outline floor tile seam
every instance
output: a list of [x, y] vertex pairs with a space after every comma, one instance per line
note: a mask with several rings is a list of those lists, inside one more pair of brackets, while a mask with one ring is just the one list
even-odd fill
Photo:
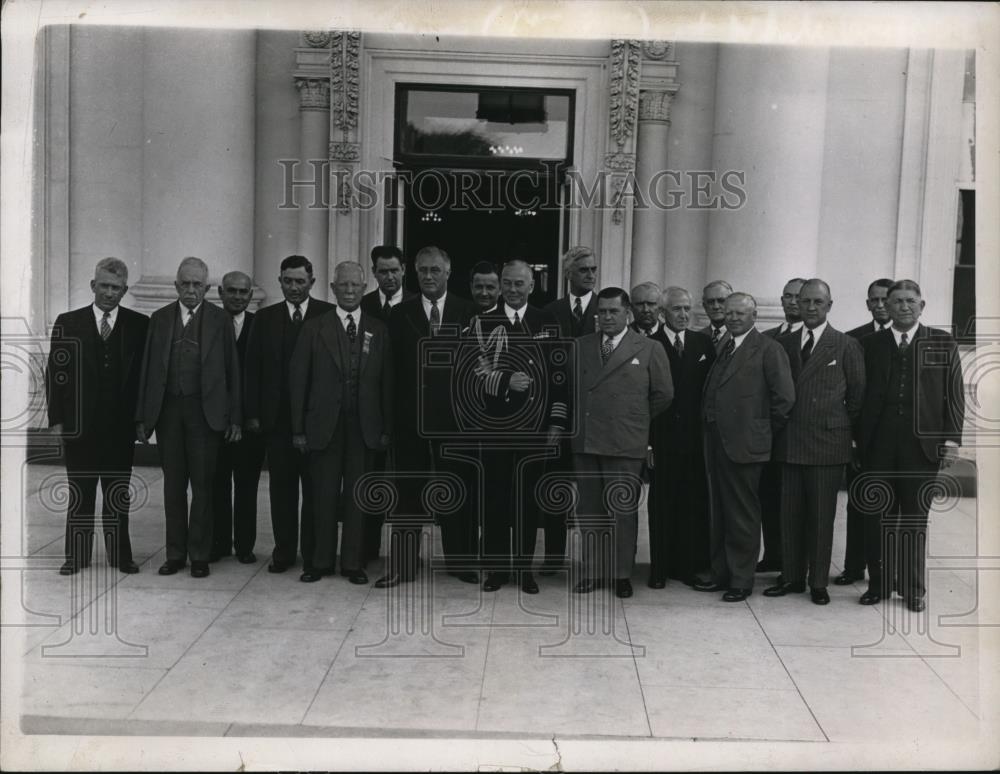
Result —
[[651, 738], [653, 735], [652, 723], [650, 718], [637, 658], [635, 653], [636, 649], [633, 644], [626, 606], [621, 603], [622, 612], [622, 616], [626, 629], [626, 636], [630, 645], [630, 651], [642, 703], [643, 713], [647, 726], [648, 734]]
[[[59, 542], [64, 542], [65, 538], [58, 535], [48, 542], [42, 545], [35, 550], [27, 552], [29, 557], [34, 557], [40, 555], [41, 552]], [[46, 555], [57, 559], [60, 556], [64, 556], [64, 552], [59, 552]]]
[[490, 647], [494, 628], [492, 624], [495, 616], [497, 600], [497, 596], [493, 594], [490, 625], [487, 632], [487, 638], [484, 656], [483, 668], [480, 682], [479, 695], [477, 699], [476, 714], [474, 729], [478, 732], [480, 722], [482, 706], [484, 697], [485, 687], [485, 681], [489, 658]]
[[979, 715], [967, 704], [963, 698], [934, 667], [933, 662], [937, 659], [928, 660], [929, 657], [926, 657], [917, 653], [918, 657], [930, 670], [945, 687], [963, 706], [977, 722], [981, 721]]
[[757, 614], [749, 604], [745, 603], [749, 609], [757, 622], [760, 629], [793, 686], [798, 694], [800, 700], [806, 708], [813, 720], [813, 721], [822, 734], [826, 742], [830, 742], [830, 738], [826, 731], [820, 723], [813, 709], [803, 695], [801, 689], [788, 668], [764, 627]]
[[354, 625], [357, 621], [367, 601], [371, 596], [374, 590], [374, 585], [367, 586], [367, 592], [356, 608], [354, 615], [343, 634], [336, 652], [327, 667], [317, 685], [312, 697], [301, 715], [297, 725], [304, 725], [305, 720], [315, 703], [323, 686], [330, 674], [347, 640], [354, 629]]
[[249, 576], [242, 586], [235, 592], [229, 601], [212, 619], [203, 629], [199, 635], [190, 643], [170, 666], [165, 669], [159, 680], [144, 694], [127, 715], [125, 719], [134, 719], [134, 714], [166, 678], [174, 668], [206, 634], [224, 613], [236, 598], [263, 569], [263, 565]]

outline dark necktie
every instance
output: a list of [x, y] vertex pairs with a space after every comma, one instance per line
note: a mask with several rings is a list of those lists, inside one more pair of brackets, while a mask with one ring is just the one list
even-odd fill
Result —
[[102, 340], [107, 340], [111, 333], [110, 316], [110, 311], [105, 311], [102, 318], [100, 330], [100, 333]]
[[607, 363], [613, 351], [612, 343], [612, 339], [608, 337], [605, 337], [601, 346], [601, 355], [603, 364]]
[[583, 314], [583, 310], [580, 298], [576, 297], [574, 306], [573, 311], [573, 315], [577, 323], [578, 324], [582, 323]]
[[432, 336], [436, 335], [440, 327], [441, 320], [436, 298], [431, 301], [430, 322], [430, 331]]
[[813, 330], [808, 330], [805, 344], [801, 347], [801, 359], [804, 364], [807, 361], [813, 349], [814, 343]]
[[721, 356], [723, 360], [728, 360], [732, 355], [735, 349], [735, 338], [730, 338], [727, 342], [724, 348]]
[[900, 352], [905, 352], [909, 345], [907, 333], [902, 333], [900, 342], [898, 348]]
[[294, 307], [294, 311], [292, 317], [292, 322], [296, 324], [301, 323], [303, 318], [300, 305], [295, 303]]
[[186, 332], [193, 318], [193, 312], [189, 309], [185, 309], [184, 313], [184, 317], [182, 329]]
[[347, 314], [347, 322], [346, 333], [352, 344], [354, 343], [357, 335], [357, 327], [351, 313]]
[[513, 319], [512, 332], [520, 334], [524, 331], [521, 321], [517, 312], [515, 312]]
[[675, 334], [674, 347], [679, 357], [683, 355], [684, 347], [682, 339], [679, 334]]
[[389, 299], [387, 298], [382, 308], [382, 314], [384, 319], [388, 319], [391, 313], [391, 305]]
[[712, 331], [712, 344], [717, 345], [721, 338], [721, 328], [713, 326]]

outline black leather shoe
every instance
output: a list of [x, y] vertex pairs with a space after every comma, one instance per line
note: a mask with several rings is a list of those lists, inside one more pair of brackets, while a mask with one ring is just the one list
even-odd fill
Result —
[[253, 552], [246, 552], [248, 553], [238, 554], [237, 559], [239, 563], [244, 564], [256, 563], [257, 558]]
[[790, 593], [805, 593], [805, 583], [791, 583], [783, 582], [764, 590], [763, 595], [769, 597], [779, 597], [784, 596]]
[[473, 584], [478, 584], [480, 580], [478, 573], [471, 571], [449, 571], [448, 575], [454, 577], [463, 582]]
[[83, 565], [79, 565], [71, 561], [66, 561], [61, 566], [58, 573], [63, 576], [69, 576], [78, 573], [83, 567]]
[[654, 577], [650, 576], [647, 582], [647, 587], [655, 589], [661, 589], [665, 588], [666, 582], [664, 578]]
[[269, 564], [267, 569], [269, 573], [283, 573], [287, 571], [291, 565], [283, 562], [273, 560]]
[[332, 574], [332, 570], [325, 570], [314, 568], [308, 568], [301, 573], [299, 580], [305, 583], [311, 583], [319, 581], [324, 577]]
[[849, 585], [864, 580], [864, 573], [858, 574], [845, 571], [834, 578], [833, 583], [839, 586]]
[[729, 588], [723, 595], [722, 600], [726, 602], [741, 602], [747, 599], [751, 594], [753, 589], [745, 588]]
[[366, 585], [369, 581], [367, 574], [364, 570], [354, 570], [356, 571], [341, 572], [341, 575], [346, 577], [351, 584], [358, 585]]
[[706, 592], [711, 592], [726, 591], [727, 587], [723, 586], [712, 581], [698, 581], [691, 586], [694, 590]]
[[494, 592], [498, 590], [508, 582], [508, 575], [501, 573], [488, 573], [482, 587], [483, 591]]
[[595, 581], [587, 579], [579, 582], [573, 587], [573, 592], [582, 594], [591, 593], [596, 587]]
[[756, 573], [779, 572], [781, 571], [781, 564], [770, 561], [761, 561], [756, 564], [755, 571]]
[[822, 587], [823, 588], [811, 588], [810, 591], [811, 599], [814, 604], [821, 605], [829, 604], [830, 598], [826, 588]]
[[522, 574], [520, 587], [522, 591], [527, 594], [539, 594], [539, 588], [531, 572], [526, 571]]
[[624, 579], [616, 579], [615, 584], [615, 593], [618, 598], [630, 598], [633, 594], [633, 589], [630, 580], [626, 578]]
[[859, 603], [862, 605], [873, 605], [879, 603], [882, 597], [877, 590], [870, 588], [860, 596]]
[[210, 571], [208, 562], [200, 561], [192, 561], [191, 563], [190, 576], [196, 578], [203, 578], [210, 575]]
[[125, 574], [134, 574], [139, 573], [139, 567], [134, 561], [130, 560], [128, 561], [119, 563], [118, 568], [119, 571]]
[[926, 607], [925, 599], [921, 597], [914, 597], [906, 601], [906, 606], [910, 611], [919, 613], [924, 611]]
[[379, 589], [395, 587], [401, 583], [410, 582], [413, 578], [404, 578], [396, 573], [390, 573], [376, 580], [374, 587]]
[[168, 560], [158, 569], [158, 574], [165, 576], [176, 574], [180, 570], [184, 568], [187, 564], [182, 560]]

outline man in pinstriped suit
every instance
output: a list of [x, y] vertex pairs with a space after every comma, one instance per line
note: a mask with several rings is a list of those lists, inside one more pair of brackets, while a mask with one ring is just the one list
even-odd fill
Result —
[[827, 324], [827, 317], [832, 301], [828, 284], [817, 278], [803, 283], [798, 295], [798, 306], [805, 324], [799, 332], [781, 337], [779, 341], [787, 352], [795, 385], [796, 401], [786, 425], [776, 438], [773, 458], [781, 464], [781, 521], [783, 580], [763, 592], [767, 597], [805, 592], [807, 576], [813, 602], [820, 605], [829, 604], [828, 585], [837, 497], [844, 466], [850, 460], [853, 429], [859, 417], [865, 389], [864, 356], [859, 342]]

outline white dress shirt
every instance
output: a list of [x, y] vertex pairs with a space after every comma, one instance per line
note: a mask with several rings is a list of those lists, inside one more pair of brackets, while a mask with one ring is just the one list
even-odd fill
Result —
[[360, 329], [361, 311], [360, 306], [350, 312], [338, 306], [336, 308], [336, 312], [346, 333], [348, 324], [347, 316], [350, 314], [357, 328]]
[[[430, 319], [432, 306], [431, 300], [421, 293], [421, 300], [425, 316], [429, 323]], [[436, 300], [439, 314], [443, 319], [443, 310], [447, 294], [447, 290], [441, 297]]]
[[[105, 312], [99, 308], [96, 304], [92, 304], [92, 308], [94, 313], [98, 332], [100, 335], [102, 322]], [[117, 304], [109, 313], [108, 321], [111, 329], [113, 332], [116, 322], [119, 308]]]
[[[299, 304], [300, 313], [304, 321], [307, 312], [309, 299], [308, 295], [305, 300]], [[289, 319], [293, 319], [295, 308], [294, 304], [286, 300], [286, 306], [289, 315]]]
[[[827, 322], [826, 321], [812, 329], [813, 335], [813, 347], [815, 348], [827, 326]], [[800, 351], [805, 345], [809, 329], [804, 324], [800, 330]]]
[[244, 311], [232, 316], [233, 326], [234, 324], [234, 336], [238, 339], [241, 333], [245, 319], [245, 311]]

